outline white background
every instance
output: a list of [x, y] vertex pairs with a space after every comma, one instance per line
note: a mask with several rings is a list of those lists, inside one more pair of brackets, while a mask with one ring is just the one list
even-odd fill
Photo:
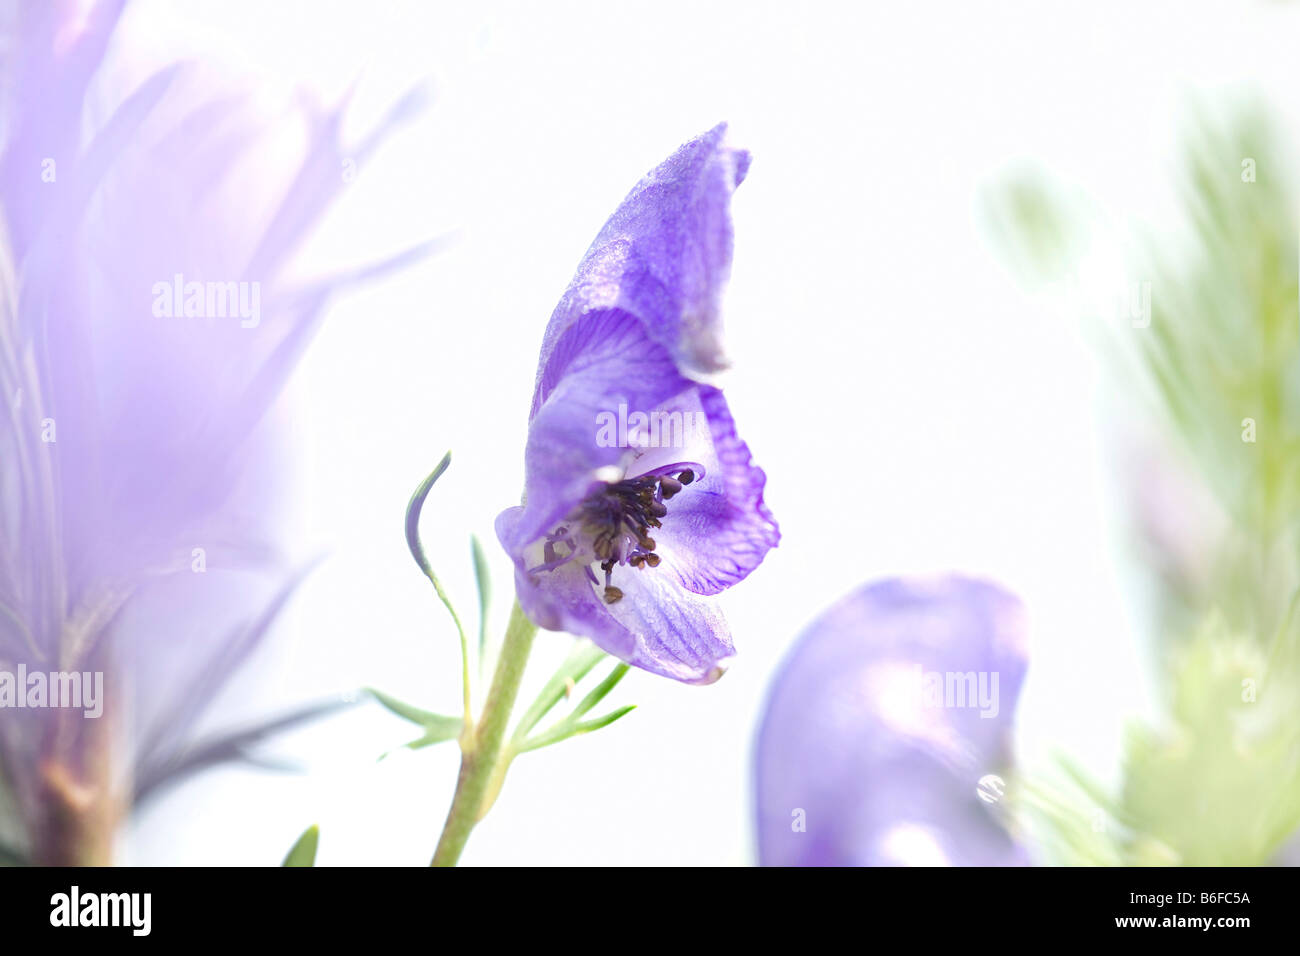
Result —
[[[258, 713], [365, 684], [451, 714], [459, 707], [455, 633], [404, 550], [400, 522], [409, 492], [449, 447], [456, 461], [431, 498], [424, 531], [436, 564], [468, 621], [475, 617], [468, 534], [484, 537], [497, 579], [492, 628], [499, 635], [510, 604], [508, 564], [490, 531], [496, 512], [518, 500], [527, 413], [541, 332], [583, 251], [628, 189], [680, 143], [725, 118], [755, 161], [735, 199], [736, 259], [725, 311], [733, 369], [724, 383], [743, 436], [770, 477], [767, 498], [785, 538], [753, 576], [723, 597], [740, 654], [721, 683], [700, 689], [633, 672], [611, 698], [640, 708], [612, 729], [519, 759], [494, 810], [470, 840], [466, 864], [726, 864], [752, 861], [750, 756], [764, 691], [789, 643], [820, 608], [873, 577], [954, 569], [993, 577], [1022, 595], [1032, 613], [1034, 658], [1018, 718], [1021, 772], [1041, 775], [1059, 750], [1112, 777], [1125, 720], [1151, 708], [1140, 589], [1126, 565], [1118, 435], [1145, 410], [1110, 384], [1079, 321], [1050, 296], [1031, 299], [997, 258], [978, 214], [983, 189], [1030, 161], [1099, 198], [1118, 236], [1140, 219], [1171, 227], [1175, 146], [1194, 94], [1261, 89], [1279, 106], [1294, 94], [1295, 5], [1244, 2], [1202, 3], [230, 3], [140, 3], [126, 15], [124, 39], [159, 58], [200, 51], [275, 87], [300, 86], [328, 104], [354, 89], [346, 133], [358, 140], [409, 85], [427, 83], [432, 103], [364, 167], [309, 250], [303, 267], [323, 271], [455, 230], [454, 244], [410, 271], [339, 302], [293, 384], [299, 553], [329, 553], [230, 703], [231, 713]], [[427, 863], [450, 796], [459, 756], [452, 745], [375, 761], [415, 732], [371, 704], [272, 747], [306, 766], [298, 776], [231, 770], [201, 776], [149, 809], [125, 839], [129, 863], [276, 863], [305, 825], [322, 825], [321, 864]], [[530, 676], [539, 681], [566, 652], [568, 638], [543, 632]]]

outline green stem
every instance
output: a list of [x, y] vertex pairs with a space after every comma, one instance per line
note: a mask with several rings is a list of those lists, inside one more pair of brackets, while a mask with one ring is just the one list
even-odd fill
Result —
[[498, 763], [503, 759], [502, 744], [537, 629], [516, 603], [513, 609], [486, 702], [479, 720], [472, 733], [462, 740], [462, 760], [455, 793], [431, 866], [452, 866], [457, 863], [472, 830], [488, 807], [498, 770]]

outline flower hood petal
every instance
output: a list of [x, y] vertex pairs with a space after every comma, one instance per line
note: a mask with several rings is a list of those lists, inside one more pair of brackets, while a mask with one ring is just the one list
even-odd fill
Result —
[[726, 123], [685, 144], [637, 184], [593, 242], [550, 320], [543, 341], [541, 366], [532, 409], [535, 415], [555, 382], [544, 375], [550, 354], [570, 326], [595, 310], [621, 309], [645, 324], [650, 339], [665, 347], [685, 376], [702, 377], [724, 369], [720, 301], [731, 267], [733, 239], [730, 211], [731, 194], [743, 180], [751, 159], [746, 151], [725, 146]]

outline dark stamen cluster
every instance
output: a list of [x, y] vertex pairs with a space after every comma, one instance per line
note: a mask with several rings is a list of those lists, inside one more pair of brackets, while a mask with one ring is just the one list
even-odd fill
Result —
[[[697, 478], [693, 470], [684, 469], [675, 474], [650, 474], [606, 484], [585, 499], [575, 516], [592, 539], [594, 553], [604, 574], [604, 599], [609, 605], [623, 598], [623, 592], [610, 583], [615, 565], [626, 564], [638, 569], [658, 567], [661, 557], [655, 553], [656, 543], [649, 531], [660, 527], [669, 510], [664, 503]], [[593, 573], [588, 568], [588, 574], [598, 583]]]

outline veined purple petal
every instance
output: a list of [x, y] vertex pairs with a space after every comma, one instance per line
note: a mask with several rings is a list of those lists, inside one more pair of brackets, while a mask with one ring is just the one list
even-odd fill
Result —
[[524, 512], [510, 525], [502, 544], [515, 555], [576, 507], [605, 468], [619, 468], [620, 462], [630, 458], [629, 449], [597, 443], [598, 414], [623, 404], [633, 408], [658, 408], [693, 385], [681, 375], [665, 350], [651, 341], [644, 326], [625, 312], [596, 312], [570, 327], [549, 355], [548, 372], [556, 379], [547, 401], [532, 418], [525, 455], [527, 497]]
[[660, 549], [665, 555], [666, 570], [688, 590], [701, 595], [714, 595], [741, 581], [759, 565], [768, 551], [777, 545], [780, 537], [777, 525], [762, 498], [767, 475], [752, 463], [749, 448], [737, 435], [735, 424], [721, 390], [701, 385], [679, 397], [679, 405], [686, 413], [702, 412], [708, 421], [709, 442], [690, 448], [687, 457], [701, 462], [707, 471], [704, 479], [691, 485], [689, 493], [675, 497], [671, 520], [658, 533]]
[[572, 563], [543, 577], [516, 570], [517, 592], [523, 609], [538, 626], [589, 638], [606, 652], [647, 671], [687, 683], [708, 684], [721, 677], [723, 662], [735, 654], [727, 623], [713, 601], [687, 592], [668, 576], [635, 572], [619, 582], [625, 593], [622, 600], [611, 606], [602, 601], [582, 567]]
[[759, 861], [765, 865], [1005, 865], [1025, 863], [1025, 856], [1003, 827], [994, 806], [978, 796], [981, 780], [1004, 771], [1010, 761], [1012, 721], [1027, 662], [1027, 639], [1023, 608], [1015, 597], [988, 582], [954, 576], [924, 580], [889, 580], [869, 585], [831, 607], [802, 635], [780, 669], [770, 693], [757, 744], [756, 784]]
[[611, 217], [588, 250], [569, 287], [551, 317], [542, 345], [542, 359], [533, 406], [535, 415], [556, 381], [546, 374], [549, 355], [569, 327], [592, 312], [619, 308], [643, 323], [651, 340], [665, 347], [683, 374], [696, 378], [726, 367], [722, 344], [721, 297], [730, 272], [733, 241], [730, 214], [730, 195], [743, 180], [751, 159], [746, 151], [725, 146], [726, 123], [681, 146], [676, 153], [641, 180]]

